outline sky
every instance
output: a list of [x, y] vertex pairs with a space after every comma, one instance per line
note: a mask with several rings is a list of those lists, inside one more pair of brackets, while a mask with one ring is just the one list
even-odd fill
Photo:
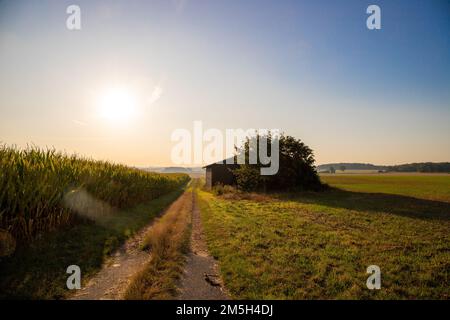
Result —
[[[429, 161], [450, 161], [450, 2], [445, 0], [335, 1], [202, 0], [120, 1], [44, 1], [0, 0], [0, 142], [8, 145], [49, 147], [94, 158], [138, 166], [169, 166], [174, 164], [171, 155], [175, 142], [171, 140], [172, 133], [179, 128], [193, 132], [193, 121], [202, 121], [204, 129], [215, 128], [221, 130], [243, 128], [278, 129], [303, 141], [313, 149], [318, 164], [333, 162], [358, 162], [388, 164]], [[381, 7], [381, 30], [368, 30], [366, 9], [371, 3]], [[66, 8], [73, 3], [81, 8], [81, 30], [68, 30]]]

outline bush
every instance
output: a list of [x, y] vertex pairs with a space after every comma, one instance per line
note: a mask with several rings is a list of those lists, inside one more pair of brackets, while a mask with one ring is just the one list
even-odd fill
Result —
[[246, 164], [241, 166], [233, 171], [236, 181], [238, 188], [243, 191], [248, 192], [260, 189], [262, 185], [262, 179], [260, 173], [259, 168]]
[[[266, 191], [275, 190], [281, 191], [296, 190], [321, 190], [323, 187], [314, 165], [315, 161], [313, 151], [300, 140], [289, 136], [281, 135], [275, 138], [270, 134], [264, 136], [258, 135], [247, 139], [243, 147], [237, 152], [244, 153], [248, 156], [250, 152], [254, 152], [258, 155], [257, 164], [244, 164], [233, 170], [239, 190], [248, 191], [262, 190]], [[272, 139], [279, 139], [279, 171], [274, 175], [261, 176], [260, 170], [263, 166], [259, 158], [258, 141], [262, 138], [266, 139], [268, 144], [267, 150], [271, 150]]]
[[236, 190], [232, 186], [228, 185], [216, 184], [212, 189], [213, 194], [216, 195], [221, 195], [230, 193], [234, 193]]

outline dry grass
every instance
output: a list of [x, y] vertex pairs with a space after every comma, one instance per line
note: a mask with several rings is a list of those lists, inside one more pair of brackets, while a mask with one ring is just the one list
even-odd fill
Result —
[[[270, 200], [270, 196], [266, 194], [257, 193], [253, 192], [244, 192], [239, 190], [232, 186], [218, 184], [211, 189], [213, 190], [207, 190], [204, 186], [202, 189], [209, 192], [210, 191], [215, 195], [223, 199], [230, 200], [245, 200], [262, 201], [266, 201]], [[205, 186], [203, 180], [201, 183]]]
[[132, 300], [171, 299], [177, 294], [177, 281], [182, 273], [185, 260], [184, 255], [188, 252], [190, 235], [192, 200], [192, 191], [185, 192], [168, 210], [164, 216], [156, 222], [149, 232], [144, 242], [143, 250], [151, 250], [152, 259], [144, 269], [134, 277], [125, 294], [125, 299]]
[[239, 192], [236, 192], [232, 193], [227, 193], [220, 196], [220, 198], [227, 200], [249, 200], [259, 202], [269, 201], [272, 198], [268, 195], [255, 193]]

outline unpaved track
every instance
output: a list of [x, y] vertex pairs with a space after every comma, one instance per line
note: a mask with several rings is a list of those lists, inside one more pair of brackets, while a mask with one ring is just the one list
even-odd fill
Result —
[[[192, 221], [191, 252], [187, 255], [184, 273], [180, 282], [178, 299], [183, 300], [218, 300], [229, 299], [218, 273], [218, 266], [214, 258], [209, 255], [204, 238], [199, 208], [197, 202], [196, 194], [194, 189], [190, 200], [186, 192], [175, 201], [171, 205], [165, 212], [179, 207], [183, 201], [192, 200], [192, 210], [191, 215]], [[131, 238], [106, 261], [101, 269], [82, 289], [77, 291], [70, 299], [75, 300], [116, 300], [123, 299], [124, 294], [134, 275], [141, 271], [151, 259], [151, 253], [141, 250], [141, 246], [147, 233], [152, 226], [154, 220]], [[193, 184], [195, 188], [198, 182]]]
[[[209, 255], [204, 237], [200, 213], [197, 202], [195, 189], [192, 193], [192, 224], [191, 247], [191, 252], [187, 255], [187, 259], [183, 276], [180, 285], [180, 294], [177, 299], [184, 300], [222, 300], [229, 299], [219, 275], [217, 263], [214, 258]], [[194, 188], [198, 184], [193, 184]]]
[[[104, 264], [102, 268], [94, 277], [90, 279], [87, 285], [80, 290], [78, 290], [74, 296], [69, 299], [75, 300], [116, 300], [123, 299], [123, 296], [133, 276], [144, 268], [151, 258], [151, 253], [147, 251], [142, 250], [141, 246], [144, 240], [146, 234], [157, 219], [153, 219], [152, 222], [141, 230], [134, 236], [125, 242]], [[163, 211], [165, 213], [173, 207], [177, 207], [183, 199], [183, 195], [171, 204], [167, 210]]]

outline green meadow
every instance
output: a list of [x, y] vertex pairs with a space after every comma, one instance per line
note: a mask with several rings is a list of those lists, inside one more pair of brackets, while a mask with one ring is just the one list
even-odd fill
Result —
[[[233, 298], [244, 299], [449, 299], [450, 293], [450, 175], [335, 175], [321, 178], [333, 188], [326, 192], [261, 195], [230, 193], [219, 196], [203, 190], [199, 191], [199, 196], [205, 232], [211, 254], [218, 260], [225, 284]], [[367, 276], [366, 270], [369, 265], [378, 265], [381, 269], [381, 290], [369, 290], [366, 285]]]
[[322, 181], [334, 187], [350, 191], [374, 193], [382, 193], [409, 196], [417, 198], [441, 201], [450, 202], [450, 174], [396, 174], [391, 174], [347, 175], [335, 174], [337, 175], [324, 175], [320, 177]]

